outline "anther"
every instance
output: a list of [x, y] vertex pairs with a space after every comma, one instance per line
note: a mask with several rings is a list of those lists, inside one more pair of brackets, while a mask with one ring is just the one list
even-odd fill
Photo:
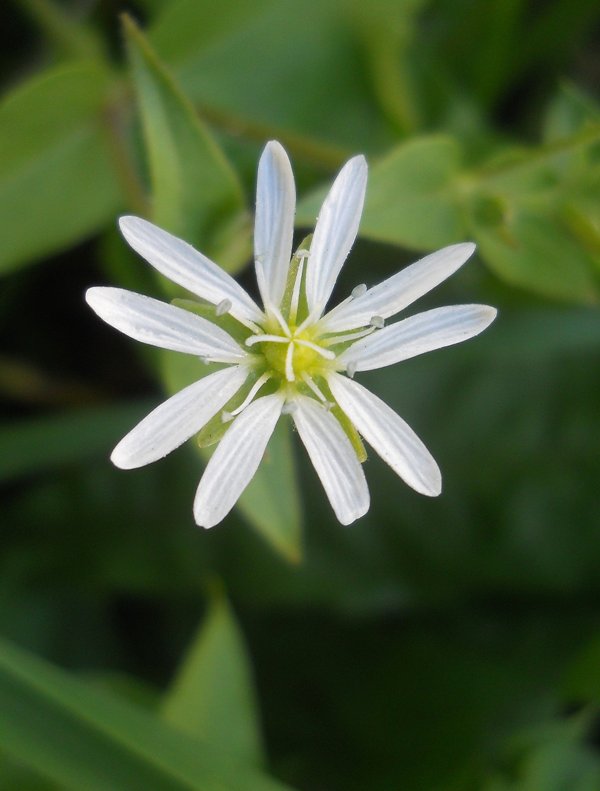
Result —
[[275, 335], [265, 334], [256, 335], [250, 336], [245, 340], [245, 345], [249, 347], [259, 343], [267, 342], [272, 343], [289, 343], [289, 338]]
[[346, 367], [346, 372], [349, 378], [353, 379], [357, 369], [357, 362], [355, 361], [349, 361]]
[[217, 304], [215, 311], [217, 317], [224, 315], [230, 311], [232, 307], [232, 301], [226, 298]]
[[362, 283], [354, 287], [351, 293], [351, 299], [355, 299], [365, 294], [367, 290], [366, 284]]
[[377, 329], [382, 329], [385, 324], [385, 319], [381, 316], [375, 315], [370, 318], [370, 325]]
[[252, 401], [254, 397], [266, 382], [271, 378], [272, 374], [268, 372], [264, 372], [258, 379], [251, 388], [246, 397], [240, 405], [230, 413], [232, 418], [241, 413]]
[[301, 377], [303, 380], [321, 402], [326, 403], [326, 398], [325, 396], [309, 374], [304, 371], [301, 373]]

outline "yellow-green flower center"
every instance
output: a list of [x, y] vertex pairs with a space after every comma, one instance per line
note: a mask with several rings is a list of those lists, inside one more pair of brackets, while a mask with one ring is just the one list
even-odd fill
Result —
[[[302, 337], [305, 333], [299, 336], [290, 338], [288, 342], [279, 343], [275, 342], [267, 342], [262, 345], [262, 352], [266, 361], [268, 369], [278, 376], [284, 379], [289, 379], [289, 370], [290, 364], [295, 380], [301, 378], [303, 373], [313, 376], [316, 368], [322, 367], [323, 359], [314, 349], [297, 342], [299, 340], [310, 340]], [[293, 347], [290, 352], [290, 343]]]

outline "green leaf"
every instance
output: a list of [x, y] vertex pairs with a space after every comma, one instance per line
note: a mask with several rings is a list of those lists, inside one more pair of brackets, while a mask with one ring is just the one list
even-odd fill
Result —
[[512, 756], [504, 757], [503, 764], [509, 764], [505, 777], [494, 778], [494, 783], [486, 787], [486, 791], [494, 791], [498, 788], [508, 791], [588, 791], [596, 791], [600, 783], [600, 761], [590, 744], [586, 744], [592, 712], [584, 713], [565, 722], [560, 721], [544, 724], [512, 740]]
[[92, 58], [102, 58], [106, 54], [98, 32], [90, 25], [65, 9], [52, 0], [20, 0], [20, 4], [44, 33], [59, 57]]
[[266, 0], [249, 5], [228, 1], [219, 5], [180, 0], [170, 4], [151, 31], [157, 50], [173, 67], [186, 93], [207, 118], [236, 135], [242, 134], [259, 141], [275, 137], [285, 143], [292, 153], [302, 153], [309, 159], [332, 166], [340, 162], [340, 145], [354, 150], [377, 150], [390, 144], [394, 138], [377, 105], [365, 75], [363, 60], [357, 53], [357, 41], [350, 28], [354, 4], [332, 0], [306, 0], [302, 3], [283, 3]]
[[164, 700], [163, 715], [171, 725], [207, 743], [223, 749], [248, 765], [259, 766], [264, 763], [258, 722], [257, 707], [249, 662], [242, 634], [225, 596], [219, 592], [212, 596], [208, 612]]
[[[464, 233], [463, 220], [455, 191], [455, 183], [459, 175], [460, 155], [458, 145], [450, 137], [435, 136], [418, 138], [398, 147], [372, 168], [368, 184], [365, 207], [359, 233], [364, 237], [421, 250], [434, 249], [460, 240]], [[300, 202], [297, 215], [299, 222], [310, 225], [317, 214], [326, 191], [321, 190]]]
[[0, 252], [0, 273], [9, 271], [84, 239], [113, 217], [122, 202], [110, 155], [103, 113], [105, 109], [110, 82], [106, 70], [98, 65], [83, 62], [51, 70], [19, 87], [0, 103], [0, 237], [2, 241]]
[[589, 124], [600, 124], [600, 108], [594, 98], [588, 95], [574, 84], [566, 83], [561, 86], [555, 98], [548, 108], [544, 122], [544, 139], [549, 142], [559, 140], [582, 131]]
[[141, 417], [143, 412], [150, 410], [150, 404], [139, 402], [126, 404], [79, 409], [46, 417], [25, 419], [0, 426], [0, 480], [9, 480], [25, 475], [37, 473], [63, 465], [77, 463], [110, 451], [112, 447]]
[[560, 218], [542, 211], [514, 206], [509, 208], [498, 222], [485, 222], [475, 211], [473, 215], [472, 234], [478, 245], [480, 254], [490, 268], [501, 278], [511, 284], [532, 290], [545, 296], [585, 303], [593, 303], [599, 297], [591, 260], [585, 250], [561, 223]]
[[600, 125], [592, 119], [581, 118], [581, 127], [568, 136], [556, 131], [558, 139], [534, 149], [511, 149], [489, 161], [482, 170], [469, 176], [471, 185], [466, 204], [470, 232], [479, 246], [480, 254], [493, 271], [508, 282], [549, 297], [586, 303], [597, 301], [599, 293], [595, 270], [600, 267], [600, 227], [598, 223], [598, 186], [600, 182], [600, 168], [593, 158], [600, 139]]
[[274, 791], [283, 786], [240, 764], [224, 753], [173, 728], [136, 706], [82, 682], [5, 641], [0, 641], [0, 739], [3, 751], [12, 759], [73, 791], [130, 791], [134, 788], [156, 791]]
[[139, 107], [152, 186], [153, 221], [201, 249], [230, 270], [237, 268], [248, 259], [250, 251], [250, 225], [244, 205], [243, 191], [234, 171], [185, 96], [159, 60], [145, 38], [130, 18], [125, 15], [124, 24], [135, 89]]
[[[301, 558], [301, 509], [293, 450], [288, 421], [281, 418], [270, 440], [264, 457], [254, 477], [240, 498], [237, 505], [244, 516], [261, 535], [271, 544], [273, 548], [291, 562], [299, 562]], [[174, 393], [210, 372], [211, 368], [199, 363], [188, 356], [164, 352], [163, 357], [163, 376], [168, 392]], [[196, 449], [206, 462], [214, 448], [199, 448], [196, 443]]]

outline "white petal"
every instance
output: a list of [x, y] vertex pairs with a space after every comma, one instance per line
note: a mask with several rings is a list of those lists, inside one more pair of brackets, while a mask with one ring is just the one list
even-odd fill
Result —
[[157, 407], [120, 441], [111, 455], [112, 462], [119, 468], [128, 469], [140, 467], [162, 458], [195, 434], [218, 412], [237, 391], [247, 378], [247, 370], [239, 365], [218, 371], [203, 378], [182, 390]]
[[230, 314], [239, 319], [255, 322], [261, 319], [262, 313], [255, 303], [236, 281], [217, 265], [190, 245], [147, 221], [133, 216], [123, 216], [119, 221], [121, 232], [132, 248], [146, 259], [153, 267], [167, 278], [200, 297], [216, 305], [227, 299], [231, 302]]
[[284, 293], [292, 251], [296, 195], [292, 168], [286, 152], [278, 142], [272, 140], [266, 146], [258, 165], [254, 246], [257, 269], [257, 280], [265, 306], [273, 305], [278, 308]]
[[335, 308], [323, 317], [322, 324], [328, 331], [337, 332], [368, 325], [373, 316], [379, 316], [385, 319], [394, 315], [437, 286], [460, 268], [474, 252], [476, 246], [471, 243], [463, 243], [446, 247], [419, 260], [352, 300]]
[[325, 408], [309, 397], [299, 395], [293, 402], [297, 407], [292, 414], [296, 427], [319, 477], [338, 520], [346, 526], [365, 514], [369, 507], [369, 492], [363, 471], [352, 445], [336, 418]]
[[317, 221], [311, 246], [306, 275], [306, 292], [309, 310], [316, 315], [322, 312], [330, 296], [341, 268], [356, 238], [362, 212], [367, 180], [367, 164], [364, 156], [356, 156], [347, 163], [340, 172], [323, 204]]
[[333, 373], [328, 376], [328, 382], [334, 397], [341, 408], [347, 415], [359, 432], [388, 465], [410, 486], [418, 492], [430, 496], [438, 496], [441, 491], [441, 474], [435, 461], [425, 446], [408, 425], [384, 402], [358, 383], [338, 374]]
[[107, 287], [93, 287], [86, 291], [86, 300], [95, 312], [107, 323], [129, 336], [139, 341], [162, 348], [202, 356], [216, 362], [238, 362], [246, 357], [246, 353], [228, 333], [205, 319], [190, 312], [152, 298], [122, 289]]
[[420, 313], [377, 331], [353, 344], [337, 358], [344, 367], [351, 363], [355, 371], [364, 371], [388, 366], [427, 352], [462, 342], [480, 333], [493, 321], [497, 314], [496, 309], [485, 305], [461, 305], [443, 307]]
[[194, 514], [197, 525], [209, 528], [220, 522], [230, 511], [254, 475], [263, 456], [267, 444], [281, 412], [284, 400], [282, 394], [276, 393], [258, 399], [245, 409], [233, 422], [216, 449], [207, 466], [198, 488], [194, 503]]

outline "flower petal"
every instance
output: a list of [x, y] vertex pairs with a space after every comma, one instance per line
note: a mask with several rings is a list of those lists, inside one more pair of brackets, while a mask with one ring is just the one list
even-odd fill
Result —
[[194, 504], [194, 514], [197, 525], [209, 528], [220, 522], [230, 511], [256, 472], [268, 442], [281, 412], [284, 400], [282, 394], [276, 393], [258, 399], [251, 404], [234, 420], [217, 447], [207, 466], [196, 493]]
[[234, 363], [244, 359], [248, 355], [228, 333], [205, 319], [185, 310], [149, 297], [118, 288], [106, 287], [94, 287], [87, 290], [85, 297], [87, 302], [98, 315], [109, 324], [129, 336], [139, 341], [162, 348], [201, 356], [215, 362]]
[[284, 149], [278, 142], [272, 141], [267, 144], [261, 157], [258, 168], [254, 241], [254, 246], [258, 285], [265, 307], [272, 305], [279, 307], [284, 293], [292, 251], [296, 195], [294, 179], [290, 162]]
[[434, 288], [459, 269], [475, 251], [475, 245], [471, 243], [463, 243], [446, 247], [421, 259], [370, 289], [360, 296], [333, 309], [323, 317], [322, 324], [328, 331], [337, 332], [368, 325], [373, 316], [379, 316], [385, 319], [397, 313]]
[[362, 212], [367, 180], [367, 164], [364, 156], [357, 156], [350, 160], [341, 170], [323, 204], [316, 224], [306, 271], [306, 292], [309, 310], [314, 315], [320, 315], [330, 296], [341, 268], [356, 238]]
[[430, 496], [438, 496], [441, 491], [441, 473], [435, 461], [425, 446], [408, 425], [384, 402], [358, 383], [336, 373], [331, 373], [328, 377], [328, 383], [334, 398], [367, 442], [381, 457], [405, 482], [419, 493]]
[[263, 313], [240, 285], [229, 275], [217, 265], [190, 245], [147, 221], [134, 216], [123, 216], [119, 221], [121, 232], [132, 248], [141, 255], [158, 271], [170, 280], [211, 303], [216, 305], [227, 299], [231, 302], [230, 314], [239, 319], [253, 322], [260, 321]]
[[182, 390], [157, 407], [130, 431], [118, 444], [111, 455], [112, 462], [119, 468], [128, 469], [140, 467], [162, 458], [178, 447], [202, 428], [227, 402], [243, 384], [249, 374], [244, 367], [235, 366], [218, 371], [203, 378]]
[[295, 425], [319, 477], [338, 520], [346, 526], [365, 514], [369, 507], [369, 493], [362, 467], [350, 442], [340, 424], [330, 412], [311, 398], [299, 395], [294, 401], [296, 408], [292, 414]]
[[462, 342], [480, 333], [493, 321], [497, 314], [496, 309], [485, 305], [461, 305], [443, 307], [420, 313], [377, 331], [353, 344], [338, 357], [338, 362], [345, 366], [351, 365], [355, 371], [364, 371], [388, 366], [427, 352]]

